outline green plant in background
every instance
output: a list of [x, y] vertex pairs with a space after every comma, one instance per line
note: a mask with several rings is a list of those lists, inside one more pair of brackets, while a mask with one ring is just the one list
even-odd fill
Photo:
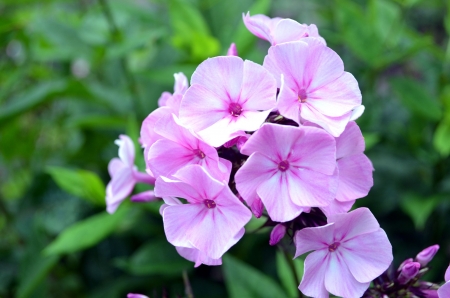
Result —
[[[257, 42], [242, 24], [241, 14], [247, 11], [292, 18], [302, 23], [316, 23], [330, 46], [340, 54], [348, 70], [358, 78], [367, 111], [358, 122], [366, 139], [368, 154], [375, 167], [375, 185], [367, 199], [360, 200], [358, 206], [369, 206], [389, 235], [395, 249], [394, 255], [400, 259], [412, 256], [424, 246], [438, 242], [442, 249], [433, 263], [436, 275], [430, 279], [440, 280], [448, 261], [450, 196], [450, 76], [450, 6], [444, 1], [393, 1], [388, 0], [348, 1], [218, 1], [214, 0], [140, 1], [6, 1], [0, 4], [0, 151], [0, 297], [123, 297], [129, 291], [141, 291], [157, 297], [165, 291], [169, 297], [185, 293], [181, 271], [186, 270], [196, 297], [237, 297], [244, 288], [251, 296], [260, 297], [287, 290], [284, 260], [266, 249], [269, 230], [261, 228], [234, 247], [222, 268], [199, 268], [194, 271], [191, 264], [181, 259], [165, 240], [156, 203], [129, 205], [111, 217], [104, 212], [103, 181], [107, 181], [106, 164], [117, 152], [111, 140], [125, 132], [137, 141], [140, 121], [155, 107], [161, 92], [172, 89], [173, 73], [183, 71], [189, 78], [197, 64], [208, 57], [223, 54], [231, 42], [236, 42], [241, 57], [262, 63], [268, 45]], [[238, 274], [245, 274], [249, 280], [272, 280], [264, 283], [253, 282], [243, 285]], [[61, 183], [61, 177], [70, 177], [71, 183]], [[144, 169], [143, 160], [136, 160], [140, 170]]]

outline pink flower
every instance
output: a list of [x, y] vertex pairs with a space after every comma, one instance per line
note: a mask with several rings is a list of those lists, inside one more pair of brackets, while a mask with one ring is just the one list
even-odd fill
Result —
[[204, 141], [212, 146], [217, 147], [232, 139], [242, 131], [255, 131], [260, 127], [276, 104], [276, 82], [272, 75], [263, 67], [248, 60], [244, 61], [240, 58], [235, 56], [222, 56], [208, 59], [200, 64], [194, 73], [191, 80], [191, 86], [186, 92], [182, 100], [180, 110], [180, 119], [183, 125], [195, 131]]
[[445, 279], [446, 283], [439, 288], [437, 292], [439, 298], [446, 298], [450, 297], [450, 266], [449, 266], [446, 271], [445, 274]]
[[[131, 194], [136, 183], [140, 182], [150, 184], [154, 184], [155, 180], [154, 178], [144, 173], [140, 173], [134, 164], [135, 154], [135, 148], [131, 139], [125, 135], [120, 135], [120, 139], [115, 142], [119, 147], [119, 158], [113, 158], [108, 165], [108, 169], [111, 179], [106, 188], [106, 195], [107, 211], [110, 213], [114, 213], [122, 201]], [[147, 201], [157, 199], [152, 194], [147, 192], [145, 195]]]
[[127, 293], [127, 298], [148, 298], [150, 297], [140, 294], [129, 293], [128, 295]]
[[278, 222], [286, 222], [296, 217], [308, 207], [316, 207], [327, 206], [334, 198], [337, 185], [337, 180], [334, 174], [336, 166], [335, 149], [335, 142], [334, 138], [321, 129], [312, 127], [302, 127], [284, 126], [273, 124], [265, 124], [253, 134], [241, 149], [241, 153], [250, 156], [243, 166], [239, 169], [235, 176], [236, 188], [244, 200], [251, 206], [258, 197], [262, 200], [271, 219]]
[[276, 78], [280, 89], [277, 108], [282, 115], [301, 124], [306, 121], [314, 122], [336, 137], [343, 132], [348, 122], [361, 112], [361, 94], [356, 79], [349, 73], [344, 71], [343, 63], [339, 56], [332, 50], [313, 38], [305, 38], [300, 41], [281, 44], [271, 47], [264, 61], [264, 65]]
[[259, 14], [252, 16], [248, 12], [245, 16], [243, 13], [243, 21], [248, 30], [259, 38], [267, 40], [273, 45], [288, 42], [301, 40], [302, 38], [311, 37], [317, 38], [321, 43], [326, 44], [324, 39], [319, 35], [317, 27], [313, 24], [311, 25], [301, 24], [291, 19], [272, 18], [272, 19], [264, 15]]
[[[190, 165], [184, 167], [172, 176], [174, 180], [164, 177], [159, 177], [156, 182], [155, 193], [158, 197], [162, 197], [169, 206], [165, 207], [163, 211], [164, 228], [168, 241], [174, 246], [198, 249], [204, 256], [213, 259], [220, 259], [235, 238], [239, 238], [238, 234], [251, 217], [251, 213], [231, 191], [227, 185], [213, 178], [200, 165]], [[173, 204], [173, 197], [184, 198], [188, 204]]]
[[227, 160], [220, 158], [215, 148], [200, 140], [187, 129], [178, 124], [178, 120], [175, 115], [165, 115], [155, 124], [154, 131], [162, 137], [151, 146], [146, 157], [148, 166], [155, 177], [162, 176], [169, 177], [183, 167], [190, 164], [198, 164], [205, 168], [211, 176], [218, 180], [228, 182], [231, 169], [231, 163]]
[[305, 295], [316, 297], [329, 297], [327, 291], [336, 296], [352, 298], [361, 297], [372, 281], [386, 270], [393, 260], [392, 247], [385, 233], [380, 227], [372, 213], [366, 208], [360, 208], [346, 214], [337, 214], [329, 218], [327, 225], [319, 227], [305, 228], [297, 232], [295, 236], [296, 252], [295, 258], [309, 251], [315, 251], [306, 256], [304, 275], [299, 288]]
[[238, 53], [235, 43], [232, 43], [229, 48], [227, 52], [227, 56], [238, 56]]

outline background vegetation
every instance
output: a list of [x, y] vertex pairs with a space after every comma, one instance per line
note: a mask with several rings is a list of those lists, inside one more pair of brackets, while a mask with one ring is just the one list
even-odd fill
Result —
[[[208, 57], [224, 54], [231, 42], [236, 42], [240, 56], [261, 64], [269, 44], [252, 36], [243, 25], [241, 14], [247, 11], [294, 19], [302, 23], [315, 23], [331, 47], [342, 56], [347, 71], [352, 72], [359, 82], [367, 112], [358, 121], [366, 138], [367, 152], [375, 167], [375, 185], [367, 198], [357, 201], [358, 206], [369, 206], [392, 241], [397, 266], [404, 258], [415, 256], [424, 247], [438, 243], [441, 249], [432, 264], [434, 269], [428, 276], [431, 281], [441, 282], [450, 258], [450, 100], [450, 4], [444, 0], [276, 0], [249, 0], [231, 1], [209, 0], [92, 0], [64, 1], [2, 0], [0, 7], [0, 297], [124, 297], [129, 292], [140, 292], [155, 297], [181, 297], [186, 295], [182, 275], [188, 276], [195, 297], [296, 297], [297, 289], [280, 252], [267, 244], [270, 230], [248, 233], [225, 257], [223, 266], [193, 268], [193, 264], [182, 259], [165, 239], [158, 203], [140, 204], [124, 204], [113, 217], [105, 213], [104, 186], [108, 181], [107, 162], [118, 153], [113, 141], [123, 132], [137, 139], [141, 121], [155, 108], [161, 91], [172, 91], [173, 73], [182, 71], [189, 77], [199, 63]], [[143, 161], [139, 150], [137, 163], [143, 170]], [[252, 222], [247, 230], [254, 231], [259, 222]], [[298, 270], [301, 275], [301, 262], [297, 262]]]

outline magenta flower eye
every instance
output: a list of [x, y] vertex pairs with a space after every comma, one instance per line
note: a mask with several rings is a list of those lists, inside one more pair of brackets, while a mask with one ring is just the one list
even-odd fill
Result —
[[301, 103], [305, 103], [307, 100], [307, 95], [305, 90], [303, 89], [301, 89], [298, 93], [298, 101]]
[[241, 115], [242, 111], [242, 106], [237, 103], [230, 103], [228, 111], [232, 116], [237, 117]]
[[329, 246], [328, 248], [329, 252], [332, 252], [337, 251], [335, 250], [339, 247], [340, 243], [338, 242], [336, 242], [330, 245]]
[[289, 162], [286, 160], [282, 161], [278, 164], [278, 168], [280, 171], [284, 171], [283, 172], [288, 170], [289, 168]]
[[205, 206], [209, 209], [212, 209], [216, 207], [216, 204], [214, 200], [211, 200], [208, 199], [204, 200], [204, 202]]
[[204, 159], [206, 156], [204, 152], [198, 149], [194, 149], [193, 151], [194, 155], [195, 155], [201, 159]]

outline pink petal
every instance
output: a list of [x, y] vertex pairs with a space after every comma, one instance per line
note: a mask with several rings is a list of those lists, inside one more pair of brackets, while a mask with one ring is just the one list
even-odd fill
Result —
[[283, 19], [278, 22], [273, 32], [273, 44], [278, 44], [286, 42], [298, 41], [302, 38], [307, 37], [308, 33], [308, 26], [297, 22], [293, 20], [289, 19]]
[[118, 158], [112, 158], [108, 165], [108, 170], [109, 174], [111, 177], [115, 176], [118, 171], [124, 167], [128, 167]]
[[158, 199], [154, 194], [154, 191], [150, 190], [149, 191], [145, 191], [132, 196], [130, 199], [133, 202], [149, 202], [154, 201]]
[[143, 122], [141, 127], [140, 134], [140, 139], [144, 147], [148, 148], [157, 140], [161, 138], [161, 136], [154, 132], [154, 128], [157, 121], [158, 121], [165, 115], [170, 115], [174, 112], [171, 108], [167, 107], [162, 107], [155, 110], [146, 117]]
[[197, 132], [209, 127], [220, 120], [229, 115], [228, 109], [229, 107], [228, 97], [221, 97], [208, 88], [203, 85], [193, 84], [186, 92], [182, 100], [179, 114], [181, 123], [185, 126], [190, 128]]
[[321, 207], [329, 205], [335, 196], [337, 185], [336, 176], [327, 175], [304, 168], [300, 169], [290, 170], [286, 171], [286, 183], [288, 186], [289, 196], [293, 203], [300, 206], [315, 207]]
[[301, 105], [298, 100], [298, 95], [297, 90], [292, 89], [284, 83], [284, 76], [282, 73], [281, 78], [281, 84], [280, 91], [278, 95], [277, 109], [279, 110], [280, 114], [287, 118], [291, 119], [299, 124], [301, 123], [300, 116]]
[[450, 280], [450, 266], [446, 269], [445, 276], [445, 280], [446, 282]]
[[276, 93], [277, 84], [275, 78], [262, 66], [248, 60], [244, 60], [244, 73], [241, 92], [239, 101], [244, 111], [248, 110], [253, 111], [272, 110], [276, 105]]
[[368, 283], [383, 273], [389, 266], [393, 260], [392, 247], [385, 232], [381, 229], [377, 231], [357, 236], [350, 240], [341, 242], [341, 244], [338, 249], [341, 255], [355, 279], [359, 282], [363, 283], [367, 282]]
[[334, 295], [342, 297], [351, 298], [357, 298], [361, 297], [368, 288], [371, 280], [368, 282], [362, 283], [357, 281], [350, 272], [346, 264], [347, 258], [336, 252], [329, 253], [329, 256], [327, 268], [325, 275], [325, 286], [328, 291]]
[[227, 52], [227, 56], [238, 56], [238, 53], [235, 43], [231, 43], [231, 44]]
[[324, 207], [320, 207], [320, 208], [324, 213], [327, 217], [329, 217], [335, 214], [340, 213], [347, 213], [352, 207], [355, 202], [355, 200], [342, 202], [335, 199], [330, 204], [330, 205]]
[[324, 284], [324, 280], [327, 268], [328, 261], [328, 249], [323, 249], [314, 252], [308, 255], [305, 260], [304, 265], [304, 274], [302, 280], [300, 284], [299, 289], [304, 294], [311, 297], [322, 298], [328, 298], [329, 296]]
[[334, 117], [338, 117], [353, 110], [355, 108], [361, 105], [361, 93], [357, 82], [353, 75], [347, 72], [343, 72], [341, 76], [325, 85], [318, 87], [314, 90], [308, 90], [306, 104], [311, 105], [319, 112], [327, 116]]
[[319, 250], [324, 249], [328, 250], [328, 245], [333, 242], [334, 230], [334, 224], [326, 224], [328, 225], [318, 227], [310, 228], [305, 228], [300, 230], [296, 232], [295, 237], [295, 243], [296, 249], [295, 258], [307, 252], [314, 250]]
[[364, 138], [358, 126], [355, 121], [350, 121], [343, 132], [340, 136], [336, 138], [336, 158], [338, 159], [355, 154], [364, 152], [365, 146]]
[[380, 227], [377, 221], [369, 209], [363, 207], [354, 210], [346, 214], [336, 214], [328, 218], [328, 222], [335, 222], [335, 237], [336, 241], [347, 241], [357, 236], [378, 231]]
[[203, 202], [204, 198], [202, 199], [200, 194], [198, 193], [196, 189], [191, 186], [179, 181], [170, 179], [165, 177], [158, 177], [155, 184], [154, 192], [157, 197], [162, 197], [167, 204], [166, 200], [172, 198], [176, 197], [180, 197], [186, 200], [191, 203], [199, 203]]
[[264, 182], [258, 187], [257, 192], [267, 210], [270, 217], [273, 221], [284, 222], [291, 220], [301, 214], [306, 209], [295, 204], [290, 196], [290, 187], [293, 184], [289, 184], [287, 176], [278, 171], [278, 172], [268, 180]]
[[352, 114], [350, 120], [352, 121], [356, 120], [364, 113], [365, 107], [364, 105], [359, 105], [352, 110]]
[[198, 267], [202, 264], [208, 265], [209, 266], [213, 266], [222, 265], [222, 261], [221, 258], [217, 259], [213, 259], [208, 257], [206, 254], [195, 248], [181, 247], [177, 246], [176, 249], [179, 254], [184, 258], [195, 263], [194, 267]]
[[450, 297], [450, 282], [448, 282], [443, 285], [437, 290], [438, 296], [440, 298], [446, 298]]
[[174, 94], [179, 94], [183, 95], [188, 88], [189, 86], [188, 80], [186, 76], [181, 72], [174, 74], [175, 81], [174, 88]]
[[107, 209], [108, 213], [114, 213], [117, 208], [122, 201], [131, 194], [135, 184], [135, 181], [133, 177], [132, 169], [125, 167], [119, 170], [112, 178], [107, 186], [106, 193], [106, 197]]
[[354, 154], [354, 155], [342, 158], [337, 161], [339, 172], [339, 186], [336, 195], [336, 199], [342, 202], [347, 201], [352, 201], [359, 198], [364, 197], [367, 195], [373, 185], [373, 174], [372, 176], [373, 167], [371, 161], [362, 153]]
[[128, 295], [127, 293], [127, 298], [148, 298], [150, 297], [140, 294], [129, 293]]
[[308, 44], [308, 51], [305, 58], [307, 62], [305, 67], [303, 79], [303, 84], [307, 89], [309, 98], [309, 93], [321, 88], [326, 85], [331, 83], [340, 77], [341, 77], [344, 72], [344, 67], [342, 59], [340, 58], [338, 54], [315, 38], [305, 38], [301, 40]]
[[246, 201], [249, 206], [252, 206], [254, 200], [258, 197], [256, 191], [261, 184], [269, 179], [274, 175], [277, 170], [277, 164], [260, 153], [256, 152], [250, 156], [241, 168], [237, 172], [235, 175], [236, 187], [238, 191], [242, 198]]
[[167, 102], [172, 96], [173, 95], [169, 92], [163, 92], [158, 100], [158, 107], [161, 107], [166, 106]]
[[120, 139], [115, 141], [115, 142], [119, 147], [119, 152], [118, 154], [123, 163], [129, 167], [134, 167], [135, 150], [133, 142], [128, 136], [124, 135], [119, 135]]
[[243, 79], [243, 68], [244, 64], [241, 58], [234, 56], [220, 56], [218, 57], [210, 58], [201, 63], [194, 72], [191, 79], [191, 85], [198, 84], [206, 86], [221, 99], [234, 99], [234, 103], [239, 97], [239, 96]]
[[303, 127], [296, 128], [292, 131], [291, 138], [296, 140], [295, 144], [289, 149], [292, 151], [289, 161], [293, 166], [309, 169], [327, 175], [332, 175], [336, 168], [336, 152], [334, 138], [321, 129], [313, 127], [301, 126]]
[[271, 32], [279, 21], [282, 19], [280, 18], [274, 18], [272, 19], [264, 15], [260, 14], [250, 16], [249, 11], [245, 16], [243, 13], [243, 20], [245, 25], [250, 32], [256, 36], [267, 41], [272, 42]]
[[303, 105], [300, 114], [301, 118], [316, 124], [324, 129], [334, 137], [338, 137], [344, 130], [352, 115], [352, 111], [347, 113], [342, 116], [336, 117], [330, 117], [322, 114], [318, 111], [311, 105]]

